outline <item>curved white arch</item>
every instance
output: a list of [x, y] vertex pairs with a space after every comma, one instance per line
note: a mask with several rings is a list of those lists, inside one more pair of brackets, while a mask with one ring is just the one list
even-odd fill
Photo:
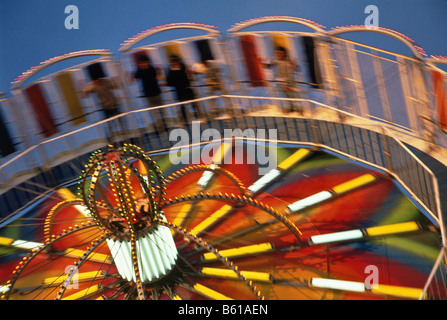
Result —
[[432, 54], [431, 58], [426, 59], [426, 62], [430, 64], [446, 64], [447, 66], [447, 56], [439, 56], [437, 55], [433, 56]]
[[153, 35], [164, 31], [178, 29], [193, 29], [205, 31], [214, 36], [219, 36], [220, 32], [216, 30], [218, 28], [213, 26], [203, 24], [195, 23], [175, 23], [171, 24], [163, 25], [152, 28], [135, 35], [122, 43], [119, 51], [126, 51], [128, 50], [137, 43]]
[[426, 55], [422, 48], [416, 45], [414, 41], [407, 36], [391, 29], [380, 27], [369, 27], [361, 25], [338, 27], [334, 28], [326, 33], [330, 36], [337, 36], [341, 34], [355, 32], [372, 32], [386, 35], [394, 38], [400, 41], [406, 45], [412, 52], [417, 58], [422, 59], [422, 55]]
[[25, 81], [39, 72], [48, 67], [62, 61], [74, 58], [88, 56], [113, 56], [109, 49], [96, 49], [94, 50], [86, 50], [73, 52], [52, 58], [42, 62], [37, 66], [32, 67], [17, 78], [12, 83], [12, 89], [16, 89], [22, 85]]
[[248, 20], [235, 24], [232, 28], [227, 31], [230, 32], [237, 32], [245, 28], [255, 25], [264, 23], [277, 22], [288, 22], [303, 25], [312, 29], [320, 33], [325, 33], [324, 26], [323, 26], [313, 21], [306, 19], [296, 17], [286, 16], [267, 16]]

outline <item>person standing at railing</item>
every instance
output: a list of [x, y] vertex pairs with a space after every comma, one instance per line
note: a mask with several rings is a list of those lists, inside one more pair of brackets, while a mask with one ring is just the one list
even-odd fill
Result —
[[[153, 66], [149, 57], [145, 55], [139, 55], [137, 62], [137, 70], [133, 74], [130, 81], [140, 80], [142, 87], [144, 96], [147, 100], [149, 107], [151, 108], [163, 105], [163, 102], [161, 96], [161, 90], [159, 84], [160, 74], [158, 70]], [[156, 126], [160, 122], [166, 131], [165, 117], [163, 109], [159, 109], [154, 113], [152, 113], [157, 115], [154, 120], [156, 122]]]
[[[175, 56], [171, 56], [169, 60], [169, 67], [167, 71], [167, 76], [166, 80], [167, 86], [175, 87], [175, 91], [177, 100], [181, 102], [195, 99], [195, 95], [191, 87], [190, 71], [186, 67], [179, 57]], [[181, 113], [184, 121], [187, 121], [186, 105], [182, 104], [181, 107]], [[197, 103], [191, 103], [194, 113], [196, 120], [198, 117], [198, 107]]]
[[[295, 78], [298, 71], [299, 67], [289, 56], [286, 48], [280, 46], [275, 48], [275, 57], [272, 61], [268, 63], [263, 63], [267, 67], [275, 67], [275, 76], [278, 83], [279, 88], [282, 93], [286, 98], [295, 99], [300, 98], [298, 89], [295, 84]], [[289, 106], [288, 112], [297, 112], [302, 113], [302, 109], [296, 102], [290, 101]]]
[[[222, 81], [221, 76], [221, 69], [217, 66], [215, 61], [211, 60], [203, 60], [200, 65], [201, 67], [194, 70], [195, 74], [202, 74], [204, 83], [210, 96], [217, 95], [228, 95], [229, 93], [226, 89]], [[230, 102], [228, 98], [224, 98], [223, 101], [225, 110], [230, 114], [234, 116], [234, 112], [231, 108]], [[209, 111], [214, 114], [219, 114], [216, 104], [216, 100], [212, 99], [214, 100], [210, 100], [210, 105], [211, 107]]]
[[[115, 95], [114, 90], [118, 88], [116, 82], [112, 79], [108, 79], [103, 77], [103, 78], [94, 79], [90, 84], [84, 87], [81, 93], [84, 97], [86, 97], [93, 93], [96, 94], [103, 111], [105, 120], [118, 115], [121, 113], [119, 106], [118, 100]], [[111, 121], [107, 121], [108, 130], [109, 130], [108, 134], [109, 138], [113, 130]], [[118, 120], [122, 130], [126, 128], [123, 120], [119, 116]]]

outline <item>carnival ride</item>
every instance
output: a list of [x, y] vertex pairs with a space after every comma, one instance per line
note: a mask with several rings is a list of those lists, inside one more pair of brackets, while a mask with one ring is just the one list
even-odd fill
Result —
[[[13, 151], [2, 159], [1, 205], [4, 211], [1, 227], [1, 299], [440, 299], [445, 299], [445, 251], [443, 181], [435, 173], [445, 169], [445, 72], [440, 68], [447, 60], [438, 56], [425, 58], [425, 52], [409, 38], [390, 29], [351, 26], [330, 30], [312, 21], [294, 17], [264, 17], [235, 24], [223, 38], [215, 27], [190, 22], [154, 27], [128, 39], [121, 46], [117, 61], [109, 50], [85, 50], [50, 59], [22, 74], [12, 85], [13, 98], [2, 100], [10, 142], [1, 149]], [[194, 70], [202, 60], [211, 60], [219, 66], [222, 78], [222, 92], [211, 91], [197, 74], [195, 102], [204, 114], [216, 114], [212, 119], [199, 119], [190, 112], [184, 120], [177, 109], [188, 102], [178, 103], [167, 86], [162, 95], [165, 105], [148, 109], [137, 85], [129, 82], [127, 75], [135, 69], [136, 56], [148, 55], [155, 65], [166, 66], [169, 55], [176, 54]], [[287, 47], [292, 58], [303, 63], [295, 81], [300, 99], [283, 98], [261, 62], [269, 58], [277, 44]], [[98, 101], [80, 96], [80, 85], [102, 75], [116, 79], [122, 114], [102, 121]], [[170, 154], [176, 148], [169, 134], [182, 123], [184, 132], [194, 135], [194, 121], [200, 121], [200, 135], [209, 128], [221, 133], [221, 139], [192, 141], [180, 149], [189, 155], [190, 163], [173, 163]], [[409, 56], [340, 38], [349, 32], [372, 32], [395, 38], [411, 50]], [[276, 166], [261, 176], [259, 169], [266, 165], [260, 157], [248, 162], [249, 154], [259, 146], [273, 154]], [[145, 44], [149, 38], [179, 29], [204, 33], [192, 37]], [[265, 23], [289, 23], [306, 31], [245, 31]], [[49, 67], [81, 58], [83, 62], [34, 79]], [[303, 113], [283, 113], [289, 103], [300, 103]], [[276, 135], [252, 136], [249, 130], [276, 131]], [[211, 162], [200, 156], [212, 147]], [[245, 162], [235, 156], [243, 149]], [[223, 133], [237, 129], [229, 139]]]

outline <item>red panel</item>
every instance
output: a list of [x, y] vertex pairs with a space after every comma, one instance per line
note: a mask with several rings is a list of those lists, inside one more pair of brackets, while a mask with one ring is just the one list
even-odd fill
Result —
[[433, 87], [435, 102], [438, 109], [438, 118], [439, 124], [443, 129], [447, 130], [447, 97], [445, 92], [444, 83], [444, 76], [440, 72], [433, 70], [432, 73], [433, 83]]
[[35, 117], [38, 122], [40, 127], [42, 131], [41, 133], [46, 137], [50, 136], [57, 133], [58, 131], [56, 127], [54, 119], [48, 106], [48, 104], [43, 93], [39, 84], [35, 84], [24, 90], [33, 108]]
[[255, 39], [253, 35], [243, 35], [240, 39], [241, 48], [243, 52], [247, 70], [251, 86], [254, 87], [260, 87], [265, 86], [264, 78], [263, 73], [261, 62], [256, 50]]

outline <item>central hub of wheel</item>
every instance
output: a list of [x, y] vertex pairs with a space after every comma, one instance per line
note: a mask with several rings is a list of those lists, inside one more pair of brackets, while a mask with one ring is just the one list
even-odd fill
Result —
[[169, 229], [164, 226], [158, 225], [152, 229], [151, 233], [139, 236], [136, 242], [136, 257], [138, 266], [138, 270], [135, 270], [135, 264], [132, 257], [132, 245], [131, 241], [123, 241], [110, 239], [106, 240], [109, 247], [113, 258], [119, 272], [123, 279], [130, 281], [137, 282], [136, 274], [139, 270], [141, 279], [143, 283], [157, 280], [168, 274], [171, 269], [175, 266], [177, 258], [177, 249]]
[[[107, 152], [99, 151], [93, 154], [81, 180], [80, 191], [94, 221], [111, 236], [106, 240], [118, 270], [123, 279], [137, 283], [144, 283], [157, 280], [168, 274], [176, 264], [178, 252], [170, 230], [165, 226], [160, 225], [156, 221], [167, 221], [159, 208], [164, 194], [164, 179], [161, 171], [154, 161], [149, 158], [139, 147], [129, 145], [117, 149], [111, 146]], [[106, 194], [106, 190], [110, 190], [112, 195]]]

